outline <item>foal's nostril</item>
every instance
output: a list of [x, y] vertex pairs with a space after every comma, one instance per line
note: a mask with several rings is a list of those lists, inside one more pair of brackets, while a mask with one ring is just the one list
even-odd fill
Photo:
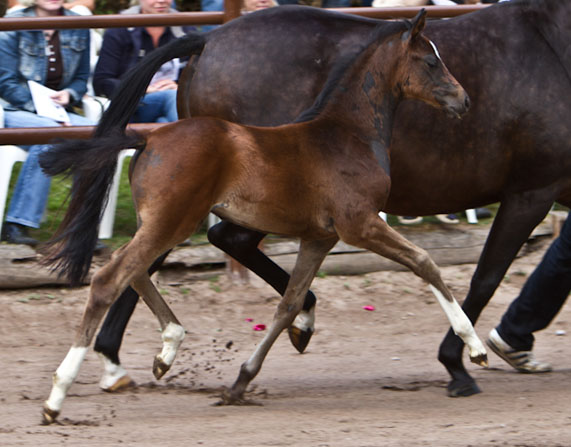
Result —
[[470, 100], [468, 96], [466, 96], [464, 104], [466, 109], [469, 109], [471, 105], [471, 104]]

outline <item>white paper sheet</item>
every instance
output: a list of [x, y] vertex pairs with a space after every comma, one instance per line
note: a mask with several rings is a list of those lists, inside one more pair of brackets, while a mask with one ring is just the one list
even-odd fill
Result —
[[29, 80], [28, 83], [36, 111], [38, 115], [47, 117], [59, 122], [69, 123], [70, 119], [64, 107], [54, 102], [50, 96], [57, 92], [34, 81]]

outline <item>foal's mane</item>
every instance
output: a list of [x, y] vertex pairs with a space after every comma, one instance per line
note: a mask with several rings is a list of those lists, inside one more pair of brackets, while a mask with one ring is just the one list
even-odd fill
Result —
[[350, 68], [354, 66], [359, 58], [373, 45], [378, 45], [385, 39], [403, 30], [403, 26], [410, 30], [412, 26], [410, 20], [400, 20], [398, 21], [387, 21], [380, 24], [372, 31], [369, 40], [355, 51], [340, 57], [335, 63], [330, 71], [324, 86], [311, 107], [300, 113], [293, 123], [301, 123], [309, 121], [317, 117], [329, 102], [338, 85], [346, 78]]

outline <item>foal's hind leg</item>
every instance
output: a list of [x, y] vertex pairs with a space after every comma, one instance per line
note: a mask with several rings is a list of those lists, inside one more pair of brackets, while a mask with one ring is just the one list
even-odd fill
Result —
[[280, 333], [291, 324], [302, 307], [304, 298], [308, 289], [324, 258], [337, 241], [337, 236], [329, 239], [316, 241], [301, 241], [299, 253], [288, 285], [284, 295], [278, 306], [271, 325], [265, 336], [249, 359], [241, 366], [238, 378], [231, 389], [224, 393], [222, 404], [235, 404], [243, 401], [243, 395], [248, 385], [254, 378], [261, 368], [264, 359]]
[[43, 407], [43, 417], [45, 423], [52, 423], [59, 414], [67, 392], [77, 376], [82, 362], [93, 339], [98, 325], [110, 305], [135, 276], [145, 273], [146, 266], [150, 265], [152, 258], [145, 264], [144, 259], [131, 242], [117, 251], [109, 262], [98, 271], [92, 279], [89, 297], [73, 344], [65, 358], [56, 371], [53, 377], [53, 386], [49, 397]]
[[[139, 299], [139, 294], [132, 287], [128, 287], [112, 305], [108, 312], [96, 338], [94, 346], [94, 351], [98, 353], [102, 361], [104, 370], [100, 382], [100, 388], [108, 392], [115, 392], [121, 390], [134, 384], [134, 382], [120, 363], [119, 352], [124, 332], [126, 327]], [[149, 277], [158, 270], [170, 252], [170, 251], [157, 258], [148, 270]]]
[[179, 322], [154, 285], [146, 272], [133, 281], [133, 287], [143, 298], [146, 303], [158, 319], [161, 326], [162, 332], [163, 347], [161, 353], [156, 356], [153, 365], [153, 373], [158, 380], [169, 370], [173, 363], [178, 349], [185, 335], [185, 330]]
[[472, 362], [485, 366], [487, 365], [487, 357], [485, 348], [475, 332], [471, 323], [441, 278], [439, 269], [429, 256], [427, 252], [413, 244], [394, 230], [376, 214], [371, 214], [361, 218], [357, 218], [343, 224], [337, 223], [335, 227], [342, 240], [347, 243], [358, 247], [365, 248], [406, 266], [416, 274], [430, 283], [431, 289], [437, 298], [451, 324], [454, 331], [466, 344], [469, 349], [469, 354]]

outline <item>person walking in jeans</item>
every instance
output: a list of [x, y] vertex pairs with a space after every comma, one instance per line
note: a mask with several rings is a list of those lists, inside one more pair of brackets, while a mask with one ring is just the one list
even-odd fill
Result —
[[[4, 109], [5, 127], [52, 127], [72, 125], [92, 125], [91, 121], [79, 115], [68, 112], [69, 122], [61, 122], [37, 115], [28, 84], [29, 79], [57, 91], [50, 97], [54, 102], [66, 108], [79, 103], [86, 91], [89, 74], [90, 46], [90, 35], [88, 29], [76, 30], [62, 30], [24, 30], [0, 32], [0, 103]], [[43, 174], [38, 162], [39, 154], [49, 149], [50, 145], [34, 145], [22, 147], [28, 151], [28, 156], [20, 172], [6, 216], [6, 222], [3, 226], [2, 240], [10, 242], [34, 246], [38, 242], [27, 234], [30, 228], [39, 228], [47, 202], [50, 186], [50, 178]], [[26, 0], [27, 7], [8, 14], [7, 17], [46, 17], [64, 15], [77, 15], [63, 7], [63, 0]]]
[[487, 343], [490, 348], [510, 365], [520, 372], [533, 373], [547, 372], [553, 370], [550, 364], [535, 360], [532, 352], [534, 340], [533, 332], [546, 328], [557, 314], [565, 302], [571, 290], [571, 219], [569, 214], [566, 219], [559, 235], [551, 245], [540, 263], [526, 282], [519, 295], [511, 304], [503, 316], [499, 325], [491, 331]]

